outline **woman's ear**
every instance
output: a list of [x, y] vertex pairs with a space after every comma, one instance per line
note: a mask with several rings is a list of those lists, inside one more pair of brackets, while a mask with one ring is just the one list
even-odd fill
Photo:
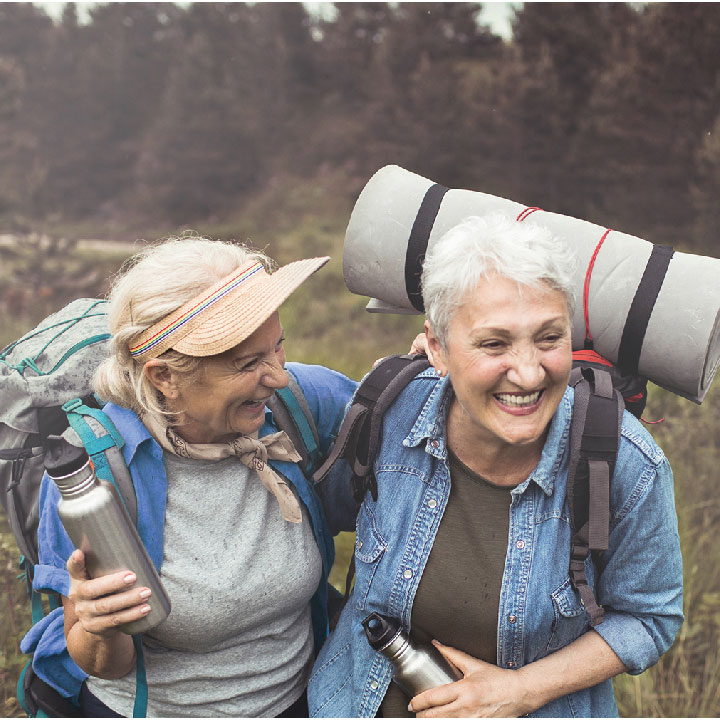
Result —
[[166, 363], [158, 359], [151, 359], [146, 362], [144, 366], [144, 372], [151, 383], [167, 400], [173, 400], [177, 398], [179, 393], [177, 383], [173, 374], [168, 367]]
[[427, 343], [427, 354], [430, 362], [441, 377], [444, 377], [448, 372], [446, 359], [446, 355], [428, 320], [425, 320], [424, 326]]

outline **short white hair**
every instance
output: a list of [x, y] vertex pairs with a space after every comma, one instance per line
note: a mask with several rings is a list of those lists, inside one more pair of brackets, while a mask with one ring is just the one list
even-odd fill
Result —
[[513, 280], [522, 286], [535, 287], [544, 283], [564, 294], [571, 318], [575, 302], [573, 282], [574, 259], [569, 249], [547, 229], [534, 223], [519, 222], [501, 215], [469, 216], [444, 234], [427, 252], [422, 273], [422, 292], [426, 316], [441, 346], [446, 350], [449, 327], [453, 314], [462, 302], [467, 292], [476, 287], [480, 281], [491, 275], [496, 275]]
[[[144, 372], [145, 360], [135, 360], [128, 349], [142, 332], [241, 266], [259, 260], [269, 272], [273, 267], [272, 261], [262, 253], [239, 244], [191, 236], [179, 238], [171, 238], [149, 247], [129, 259], [121, 269], [111, 289], [108, 299], [108, 316], [111, 339], [109, 356], [100, 366], [93, 377], [93, 388], [102, 399], [141, 413], [152, 413], [158, 421], [167, 424], [174, 414], [167, 411], [159, 394]], [[192, 357], [170, 349], [158, 358], [179, 377], [191, 382], [200, 379], [206, 358]]]

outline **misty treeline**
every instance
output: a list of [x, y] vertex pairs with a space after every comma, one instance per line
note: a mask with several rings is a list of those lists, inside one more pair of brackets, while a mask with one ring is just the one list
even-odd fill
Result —
[[55, 22], [33, 3], [0, 3], [0, 219], [7, 230], [55, 218], [95, 221], [126, 215], [182, 223], [225, 214], [284, 172], [308, 183], [326, 168], [341, 172], [353, 193], [380, 167], [393, 162], [450, 187], [472, 188], [599, 223], [694, 252], [719, 255], [720, 202], [720, 5], [715, 3], [527, 3], [516, 10], [512, 39], [504, 40], [478, 21], [480, 3], [337, 3], [334, 14], [309, 12], [302, 3], [112, 3], [95, 6], [81, 23], [72, 3]]

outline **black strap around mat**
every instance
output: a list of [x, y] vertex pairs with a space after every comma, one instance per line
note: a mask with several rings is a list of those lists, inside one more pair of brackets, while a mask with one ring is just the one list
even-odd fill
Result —
[[650, 318], [674, 251], [672, 247], [660, 245], [654, 245], [652, 251], [630, 307], [623, 331], [618, 353], [617, 365], [627, 374], [637, 374], [640, 356], [645, 335]]
[[434, 184], [426, 192], [417, 214], [410, 234], [406, 253], [405, 272], [406, 291], [408, 298], [415, 309], [424, 313], [424, 307], [421, 290], [421, 277], [424, 260], [430, 235], [443, 198], [448, 188], [438, 184]]

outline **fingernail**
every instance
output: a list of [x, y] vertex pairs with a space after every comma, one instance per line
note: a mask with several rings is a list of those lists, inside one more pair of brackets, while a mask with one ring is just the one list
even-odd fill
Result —
[[136, 575], [133, 573], [128, 573], [123, 577], [123, 581], [127, 584], [131, 584], [135, 582], [136, 582]]
[[140, 610], [141, 614], [145, 615], [149, 613], [151, 609], [150, 605], [145, 605], [140, 608]]
[[147, 588], [142, 589], [139, 594], [142, 600], [145, 600], [149, 598], [151, 594], [151, 590]]
[[412, 703], [411, 702], [408, 706], [407, 710], [410, 712], [414, 712], [412, 705]]

